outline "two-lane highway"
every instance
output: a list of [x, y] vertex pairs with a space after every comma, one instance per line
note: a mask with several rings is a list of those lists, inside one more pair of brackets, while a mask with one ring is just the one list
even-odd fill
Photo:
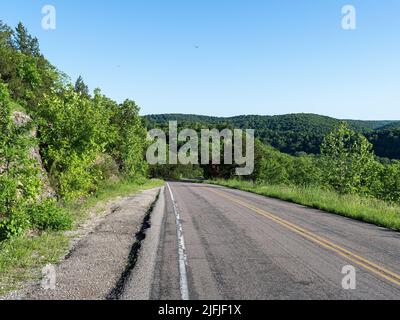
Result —
[[[165, 206], [150, 298], [157, 299], [339, 299], [400, 299], [400, 234], [378, 227], [305, 207], [236, 190], [203, 184], [172, 182], [164, 189]], [[356, 289], [345, 290], [342, 286], [342, 268], [350, 265], [356, 268]]]

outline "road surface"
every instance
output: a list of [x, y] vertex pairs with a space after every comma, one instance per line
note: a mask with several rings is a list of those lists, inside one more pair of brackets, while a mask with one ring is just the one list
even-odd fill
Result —
[[[152, 275], [150, 299], [351, 299], [400, 299], [400, 234], [375, 226], [302, 206], [241, 191], [210, 185], [189, 183], [171, 182], [164, 188], [162, 200], [164, 204], [155, 229], [159, 234], [156, 248], [154, 267], [145, 267]], [[344, 266], [354, 266], [356, 288], [345, 290], [342, 285], [345, 276], [342, 272]], [[124, 298], [136, 298], [128, 292]]]

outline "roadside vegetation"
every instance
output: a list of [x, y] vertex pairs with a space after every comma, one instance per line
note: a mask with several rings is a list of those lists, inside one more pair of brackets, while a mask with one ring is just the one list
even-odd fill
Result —
[[[256, 140], [255, 147], [255, 170], [251, 176], [244, 176], [239, 180], [234, 176], [236, 165], [204, 165], [194, 166], [188, 173], [186, 166], [177, 165], [155, 166], [150, 168], [150, 172], [169, 178], [204, 178], [215, 183], [242, 189], [294, 202], [383, 226], [391, 229], [400, 231], [400, 160], [387, 160], [377, 157], [374, 152], [373, 146], [363, 134], [355, 130], [346, 122], [339, 122], [323, 138], [318, 155], [304, 153], [295, 156], [280, 152], [273, 147]], [[221, 142], [221, 160], [224, 154], [223, 142]], [[203, 126], [198, 124], [197, 130]]]
[[161, 185], [161, 181], [148, 179], [148, 168], [144, 156], [147, 145], [144, 121], [139, 115], [139, 108], [134, 101], [128, 100], [120, 104], [103, 95], [98, 88], [91, 93], [81, 77], [73, 82], [49, 62], [40, 51], [38, 40], [29, 33], [21, 22], [14, 30], [0, 21], [0, 294], [18, 286], [18, 281], [33, 276], [30, 270], [58, 260], [69, 246], [64, 231], [73, 230], [87, 217], [86, 211], [98, 203], [114, 197], [132, 194], [141, 190]]
[[81, 77], [74, 84], [69, 81], [67, 77], [48, 62], [40, 52], [38, 40], [30, 35], [21, 22], [14, 30], [0, 22], [0, 219], [0, 240], [6, 240], [21, 235], [30, 230], [40, 231], [51, 230], [59, 231], [70, 229], [75, 219], [64, 209], [66, 203], [81, 201], [97, 192], [101, 186], [108, 181], [123, 180], [136, 184], [146, 181], [148, 168], [144, 157], [146, 146], [146, 129], [139, 113], [139, 109], [135, 102], [127, 100], [121, 105], [104, 96], [97, 88], [92, 95]]
[[296, 157], [281, 153], [268, 146], [258, 145], [256, 153], [257, 161], [253, 179], [215, 179], [214, 183], [244, 190], [297, 203], [360, 220], [395, 230], [400, 232], [400, 161], [393, 161], [389, 163], [380, 161], [373, 152], [371, 143], [361, 134], [349, 128], [348, 123], [342, 122], [326, 135], [321, 146], [321, 154], [317, 156], [302, 155]]
[[95, 193], [80, 202], [75, 201], [64, 204], [63, 209], [73, 220], [73, 225], [69, 228], [71, 232], [67, 234], [62, 231], [47, 230], [39, 232], [29, 232], [17, 237], [15, 236], [5, 241], [0, 242], [0, 296], [5, 294], [13, 290], [20, 289], [25, 282], [31, 280], [38, 280], [41, 276], [41, 270], [44, 265], [58, 263], [67, 252], [70, 245], [70, 239], [80, 224], [85, 222], [90, 215], [102, 214], [106, 205], [109, 200], [114, 200], [119, 197], [130, 196], [141, 191], [161, 186], [165, 183], [161, 180], [146, 180], [135, 183], [129, 180], [125, 180], [113, 182], [108, 181], [101, 185]]
[[208, 181], [210, 183], [250, 192], [299, 204], [333, 213], [370, 223], [397, 231], [400, 231], [400, 206], [396, 204], [390, 204], [383, 201], [371, 198], [366, 198], [355, 195], [347, 194], [342, 195], [332, 191], [324, 190], [318, 187], [308, 186], [272, 185], [260, 184], [256, 184], [252, 182], [234, 179], [230, 180], [217, 179]]

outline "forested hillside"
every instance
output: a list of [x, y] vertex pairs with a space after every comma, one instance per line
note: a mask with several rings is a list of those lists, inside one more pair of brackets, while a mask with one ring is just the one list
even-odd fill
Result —
[[[91, 94], [82, 78], [73, 83], [44, 57], [40, 51], [38, 40], [30, 35], [21, 22], [14, 30], [0, 21], [0, 191], [0, 240], [24, 233], [26, 229], [41, 230], [61, 230], [69, 228], [72, 222], [71, 216], [59, 205], [68, 201], [80, 200], [95, 192], [104, 180], [130, 179], [132, 181], [139, 181], [147, 176], [147, 165], [144, 158], [146, 143], [146, 131], [139, 113], [139, 109], [135, 102], [127, 100], [120, 105], [103, 95], [98, 88]], [[44, 193], [45, 183], [50, 183], [50, 188], [55, 191], [52, 195]], [[17, 115], [30, 120], [22, 122], [17, 120]], [[34, 156], [31, 150], [40, 150], [40, 155]]]
[[[153, 128], [159, 126], [163, 126], [171, 120], [177, 120], [180, 127], [185, 127], [196, 128], [200, 126], [208, 127], [213, 126], [224, 127], [224, 126], [249, 129], [256, 129], [256, 137], [265, 143], [278, 149], [279, 151], [293, 155], [301, 153], [316, 154], [320, 154], [320, 146], [326, 134], [343, 120], [312, 114], [294, 114], [275, 116], [262, 116], [252, 115], [223, 118], [204, 116], [176, 114], [162, 114], [160, 115], [150, 115], [145, 117], [148, 123], [148, 127]], [[400, 159], [400, 154], [399, 131], [394, 129], [400, 125], [400, 121], [375, 121], [345, 120], [350, 126], [350, 127], [358, 132], [365, 134], [368, 140], [373, 143], [375, 153], [380, 157], [385, 157], [395, 159]]]

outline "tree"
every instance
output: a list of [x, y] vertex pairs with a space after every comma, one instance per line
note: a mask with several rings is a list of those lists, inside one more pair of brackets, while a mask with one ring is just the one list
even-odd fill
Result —
[[376, 190], [378, 191], [376, 195], [379, 198], [387, 201], [400, 203], [400, 162], [396, 162], [384, 165], [381, 171], [381, 177], [380, 181], [381, 181], [380, 189]]
[[380, 157], [385, 157], [391, 159], [400, 159], [400, 128], [398, 127], [391, 128], [375, 131], [367, 136], [370, 142], [373, 143], [375, 153]]
[[40, 52], [38, 40], [36, 37], [32, 37], [28, 32], [24, 25], [20, 22], [16, 28], [15, 30], [14, 37], [14, 44], [15, 48], [21, 52], [21, 53], [32, 56], [40, 56]]
[[289, 183], [289, 176], [287, 171], [288, 163], [290, 160], [290, 156], [282, 153], [269, 146], [264, 146], [263, 155], [256, 165], [257, 179], [256, 181], [259, 183], [274, 184], [282, 184]]
[[349, 128], [347, 122], [342, 122], [337, 126], [324, 139], [321, 148], [321, 153], [323, 157], [323, 168], [324, 180], [332, 187], [340, 193], [355, 193], [370, 194], [371, 186], [374, 182], [376, 178], [376, 172], [374, 169], [376, 163], [374, 155], [372, 151], [372, 144], [362, 135]]
[[5, 47], [3, 46], [10, 47], [12, 46], [12, 40], [13, 32], [11, 28], [5, 24], [0, 19], [0, 47]]
[[289, 176], [290, 183], [294, 185], [300, 186], [321, 185], [321, 168], [317, 164], [316, 158], [313, 156], [302, 155], [304, 156], [291, 157], [291, 161], [289, 161], [287, 165], [287, 169]]
[[75, 83], [74, 89], [76, 93], [79, 93], [86, 97], [89, 97], [89, 89], [87, 85], [85, 83], [82, 77], [83, 76], [79, 76]]
[[39, 104], [38, 113], [39, 118], [42, 153], [46, 167], [50, 171], [56, 187], [60, 195], [68, 199], [72, 199], [81, 197], [96, 189], [96, 184], [101, 178], [95, 169], [97, 156], [105, 151], [110, 139], [110, 114], [102, 104], [85, 97], [77, 93], [71, 87], [57, 95], [46, 96]]
[[129, 100], [125, 100], [119, 107], [112, 121], [118, 133], [114, 144], [113, 153], [122, 170], [130, 177], [142, 176], [146, 175], [147, 169], [147, 164], [144, 159], [146, 144], [147, 131], [139, 114], [139, 108], [134, 101]]

